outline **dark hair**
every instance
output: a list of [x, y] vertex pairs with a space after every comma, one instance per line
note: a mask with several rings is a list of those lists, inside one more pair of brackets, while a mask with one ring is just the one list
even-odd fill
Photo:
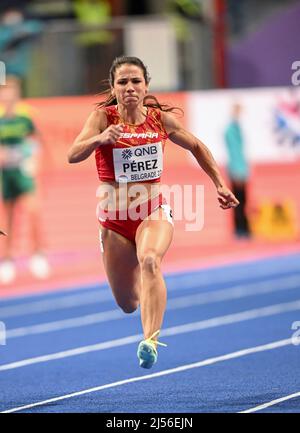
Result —
[[[97, 108], [101, 108], [117, 104], [117, 99], [112, 93], [111, 88], [113, 87], [115, 79], [115, 73], [118, 68], [124, 64], [134, 65], [138, 67], [142, 70], [145, 81], [147, 85], [150, 83], [151, 78], [145, 65], [139, 58], [130, 56], [121, 56], [114, 59], [109, 72], [109, 80], [102, 80], [102, 85], [110, 86], [96, 96], [107, 95], [106, 99], [96, 104]], [[184, 112], [178, 107], [174, 107], [167, 104], [162, 104], [158, 101], [156, 97], [152, 95], [146, 95], [143, 101], [143, 105], [148, 107], [157, 108], [163, 111], [170, 112], [178, 110]]]

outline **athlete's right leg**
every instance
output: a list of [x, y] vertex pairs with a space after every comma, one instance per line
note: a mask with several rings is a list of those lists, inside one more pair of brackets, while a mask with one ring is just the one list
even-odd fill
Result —
[[101, 231], [102, 253], [103, 261], [108, 280], [117, 303], [125, 313], [132, 313], [138, 308], [139, 302], [141, 283], [141, 278], [140, 269], [136, 253], [135, 245], [125, 237], [107, 228], [101, 227]]

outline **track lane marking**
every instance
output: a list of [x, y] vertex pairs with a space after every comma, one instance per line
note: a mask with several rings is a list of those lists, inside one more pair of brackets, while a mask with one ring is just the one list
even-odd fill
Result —
[[[241, 322], [258, 318], [267, 317], [288, 312], [300, 310], [300, 300], [295, 300], [295, 301], [287, 303], [271, 305], [263, 308], [248, 310], [241, 312], [222, 316], [218, 316], [213, 318], [171, 327], [161, 330], [160, 337], [171, 336], [227, 325]], [[50, 354], [21, 360], [6, 364], [0, 365], [0, 372], [14, 369], [36, 364], [79, 355], [92, 352], [95, 352], [134, 343], [140, 341], [143, 337], [142, 333], [92, 345], [84, 346]]]
[[252, 408], [238, 412], [239, 413], [253, 413], [267, 408], [278, 404], [285, 401], [295, 398], [300, 397], [300, 392], [297, 392], [271, 401]]
[[[267, 282], [245, 285], [241, 285], [231, 288], [223, 289], [218, 291], [208, 292], [192, 295], [173, 298], [168, 300], [166, 312], [200, 305], [210, 304], [233, 299], [242, 299], [242, 298], [289, 290], [294, 289], [300, 289], [300, 277], [290, 277], [281, 279], [271, 283]], [[47, 322], [29, 326], [10, 329], [6, 329], [6, 338], [9, 339], [57, 331], [85, 326], [88, 326], [113, 320], [122, 320], [137, 316], [137, 312], [130, 316], [126, 315], [119, 309], [115, 309], [106, 311], [57, 321]]]
[[[166, 275], [167, 283], [175, 287], [170, 289], [171, 292], [182, 289], [182, 284], [188, 285], [188, 289], [207, 287], [207, 285], [224, 283], [236, 285], [235, 282], [242, 278], [249, 278], [249, 267], [253, 267], [254, 263], [250, 262], [246, 269], [242, 269], [234, 270], [234, 278], [227, 278], [223, 272], [223, 268], [216, 268], [207, 275], [203, 271], [188, 273], [183, 272], [176, 274]], [[41, 306], [40, 312], [46, 311], [45, 308], [46, 303], [49, 302], [50, 309], [55, 309], [55, 302], [57, 302], [58, 308], [61, 303], [59, 298], [64, 298], [66, 303], [68, 297], [72, 298], [89, 296], [89, 292], [95, 292], [96, 290], [100, 293], [109, 290], [109, 286], [102, 283], [98, 288], [89, 286], [81, 288], [77, 287], [74, 290], [75, 294], [67, 295], [62, 295], [66, 290], [62, 290], [54, 293], [50, 293], [51, 298], [45, 300], [30, 302], [14, 305], [14, 304], [1, 307], [2, 303], [8, 302], [0, 300], [0, 317], [10, 317], [19, 314], [31, 314], [40, 311], [37, 309]], [[264, 265], [260, 261], [255, 271], [255, 277], [274, 279], [283, 271], [296, 273], [300, 271], [299, 265], [286, 263], [284, 267], [276, 266], [274, 271], [274, 263]], [[48, 292], [45, 294], [33, 294], [38, 297], [50, 296]], [[16, 300], [23, 299], [28, 297], [19, 296], [13, 299]], [[195, 286], [195, 278], [199, 280]], [[255, 284], [258, 282], [253, 281], [249, 284]], [[82, 290], [82, 294], [76, 294]], [[258, 267], [263, 265], [262, 270]], [[245, 285], [238, 283], [237, 286]], [[222, 275], [218, 274], [222, 271]], [[69, 289], [69, 292], [74, 292]], [[9, 302], [13, 302], [11, 299]]]
[[22, 316], [36, 314], [54, 310], [65, 309], [74, 307], [79, 306], [102, 302], [109, 300], [113, 301], [113, 297], [109, 289], [98, 289], [87, 293], [81, 294], [69, 295], [57, 297], [56, 299], [43, 300], [34, 302], [8, 306], [0, 308], [0, 316], [1, 320], [5, 319], [5, 318]]

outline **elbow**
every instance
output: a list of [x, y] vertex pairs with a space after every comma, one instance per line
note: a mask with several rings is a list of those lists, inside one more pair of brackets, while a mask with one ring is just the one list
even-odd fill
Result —
[[72, 164], [78, 162], [79, 162], [78, 153], [78, 149], [74, 146], [74, 142], [73, 144], [69, 149], [67, 155], [67, 157], [68, 163]]

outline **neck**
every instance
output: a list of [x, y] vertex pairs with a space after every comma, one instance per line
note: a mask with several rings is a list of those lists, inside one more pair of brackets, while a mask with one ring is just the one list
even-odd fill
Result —
[[126, 123], [135, 124], [140, 124], [144, 122], [147, 114], [147, 108], [142, 105], [141, 105], [134, 107], [127, 107], [123, 105], [119, 104], [118, 103], [117, 109], [120, 115], [122, 121]]

